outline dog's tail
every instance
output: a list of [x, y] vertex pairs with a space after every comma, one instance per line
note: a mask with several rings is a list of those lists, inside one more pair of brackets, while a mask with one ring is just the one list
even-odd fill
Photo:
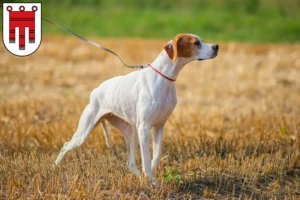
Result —
[[101, 122], [101, 126], [104, 133], [105, 138], [107, 147], [110, 148], [110, 143], [107, 127], [105, 121], [106, 120], [102, 120]]

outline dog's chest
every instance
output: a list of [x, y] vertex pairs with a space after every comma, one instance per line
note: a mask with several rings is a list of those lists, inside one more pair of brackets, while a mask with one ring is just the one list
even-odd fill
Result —
[[173, 111], [176, 105], [177, 101], [176, 94], [175, 90], [171, 89], [173, 90], [163, 91], [159, 91], [154, 94], [154, 99], [153, 103], [151, 107], [152, 108], [151, 113], [153, 123], [155, 124], [166, 121], [167, 119]]

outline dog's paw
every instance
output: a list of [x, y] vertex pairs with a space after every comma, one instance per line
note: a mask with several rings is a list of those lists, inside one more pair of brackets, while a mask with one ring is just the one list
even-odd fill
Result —
[[157, 180], [154, 178], [152, 178], [151, 183], [153, 186], [157, 186], [158, 184]]
[[51, 168], [55, 170], [56, 168], [57, 170], [58, 165], [55, 163], [51, 165]]
[[156, 181], [155, 177], [151, 176], [147, 176], [148, 180], [148, 182], [152, 184], [153, 186], [157, 185], [157, 179]]
[[106, 144], [107, 148], [110, 148], [110, 144], [107, 140]]
[[136, 168], [135, 169], [131, 169], [131, 170], [136, 176], [141, 177], [141, 175], [140, 171]]

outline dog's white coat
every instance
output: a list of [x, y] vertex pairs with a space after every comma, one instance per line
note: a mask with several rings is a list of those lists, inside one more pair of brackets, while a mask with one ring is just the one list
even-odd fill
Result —
[[[150, 68], [146, 68], [142, 70], [132, 72], [124, 76], [119, 76], [108, 80], [104, 82], [97, 88], [93, 90], [90, 96], [90, 101], [82, 113], [77, 130], [70, 141], [65, 143], [55, 163], [58, 165], [66, 153], [73, 149], [82, 145], [97, 124], [101, 123], [105, 134], [107, 147], [109, 143], [107, 130], [104, 121], [106, 120], [119, 129], [123, 134], [129, 150], [128, 157], [128, 167], [136, 174], [141, 175], [136, 165], [135, 154], [139, 142], [140, 145], [142, 160], [142, 166], [144, 173], [148, 176], [149, 180], [155, 183], [155, 179], [153, 175], [153, 170], [158, 166], [160, 158], [164, 131], [164, 126], [168, 118], [174, 109], [177, 103], [175, 83], [166, 79]], [[216, 56], [218, 50], [213, 49], [213, 45], [203, 43], [201, 39], [197, 35], [188, 34], [198, 39], [201, 43], [191, 57], [177, 57], [174, 62], [164, 49], [152, 64], [152, 66], [169, 78], [176, 79], [180, 71], [186, 63], [195, 60], [212, 58]], [[151, 128], [153, 128], [153, 158], [151, 163], [149, 142]], [[172, 40], [166, 45], [174, 45]]]

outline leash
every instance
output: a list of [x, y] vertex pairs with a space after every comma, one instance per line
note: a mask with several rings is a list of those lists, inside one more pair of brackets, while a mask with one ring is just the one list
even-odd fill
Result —
[[134, 65], [129, 65], [124, 62], [120, 57], [118, 54], [111, 50], [102, 46], [87, 39], [78, 35], [64, 27], [46, 18], [42, 17], [43, 20], [55, 25], [67, 32], [76, 37], [82, 40], [83, 41], [93, 45], [114, 55], [127, 67], [132, 68], [143, 68], [147, 67], [148, 64]]

